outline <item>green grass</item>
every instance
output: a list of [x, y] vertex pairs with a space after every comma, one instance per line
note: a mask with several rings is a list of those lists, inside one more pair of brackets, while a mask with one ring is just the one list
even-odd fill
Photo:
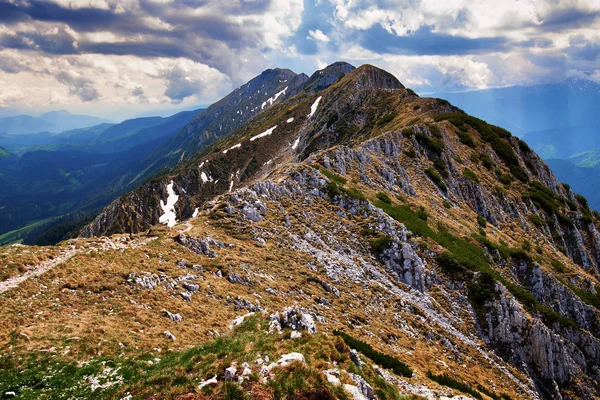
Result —
[[21, 228], [11, 231], [5, 233], [0, 236], [0, 246], [2, 246], [17, 243], [22, 243], [22, 238], [30, 232], [55, 219], [60, 217], [50, 217], [45, 219], [44, 219], [33, 222]]
[[[253, 364], [258, 354], [276, 361], [280, 355], [294, 351], [304, 354], [308, 363], [274, 370], [274, 378], [265, 386], [274, 392], [276, 398], [347, 398], [342, 389], [328, 383], [321, 371], [312, 367], [312, 360], [330, 362], [336, 361], [352, 366], [348, 353], [349, 348], [338, 350], [337, 342], [343, 340], [323, 335], [307, 335], [297, 340], [287, 340], [285, 335], [267, 335], [269, 320], [258, 315], [248, 319], [241, 325], [229, 333], [207, 343], [193, 347], [188, 350], [158, 353], [141, 351], [135, 354], [110, 358], [103, 356], [79, 365], [73, 361], [61, 360], [58, 356], [46, 353], [36, 353], [24, 359], [18, 358], [5, 352], [0, 355], [0, 394], [14, 391], [19, 399], [44, 399], [79, 398], [92, 399], [123, 398], [128, 392], [135, 399], [159, 398], [168, 399], [188, 393], [196, 393], [200, 382], [217, 375], [219, 384], [215, 386], [204, 388], [202, 392], [212, 398], [237, 399], [248, 399], [247, 388], [259, 383], [258, 367]], [[240, 365], [244, 362], [251, 363], [254, 373], [247, 378], [244, 386], [223, 382], [223, 372], [234, 360]], [[376, 380], [371, 376], [364, 376], [374, 389], [391, 394], [382, 398], [399, 399], [397, 391]], [[92, 379], [98, 379], [98, 383], [115, 382], [117, 384], [91, 391], [90, 384]], [[115, 373], [102, 378], [102, 372], [108, 367]], [[369, 365], [362, 368], [374, 376]]]

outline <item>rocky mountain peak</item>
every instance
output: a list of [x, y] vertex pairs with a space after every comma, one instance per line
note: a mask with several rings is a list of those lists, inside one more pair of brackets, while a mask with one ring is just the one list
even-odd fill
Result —
[[336, 82], [342, 77], [355, 69], [355, 67], [348, 63], [344, 62], [337, 62], [313, 73], [304, 86], [304, 90], [316, 92], [327, 88]]
[[404, 87], [396, 77], [383, 69], [367, 64], [365, 64], [354, 70], [351, 74], [353, 82], [357, 85], [357, 89], [362, 90], [367, 88], [390, 89], [402, 89]]

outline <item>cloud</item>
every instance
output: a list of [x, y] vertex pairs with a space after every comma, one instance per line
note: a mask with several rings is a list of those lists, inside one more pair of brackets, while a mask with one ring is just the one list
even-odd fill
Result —
[[100, 95], [94, 86], [91, 80], [81, 76], [77, 73], [72, 71], [63, 71], [57, 73], [55, 76], [58, 81], [68, 86], [71, 94], [77, 95], [84, 103], [98, 99]]
[[362, 32], [359, 36], [359, 42], [366, 48], [379, 53], [430, 55], [447, 55], [476, 54], [487, 53], [506, 50], [510, 41], [503, 37], [490, 37], [472, 38], [436, 33], [433, 32], [432, 27], [424, 25], [413, 33], [403, 36], [398, 36], [391, 33], [386, 30], [381, 26], [376, 26]]
[[309, 34], [307, 37], [307, 39], [313, 40], [317, 42], [328, 43], [330, 40], [328, 36], [323, 33], [320, 29], [315, 29], [317, 30], [309, 30]]
[[423, 90], [457, 90], [556, 81], [570, 75], [600, 77], [599, 56], [600, 2], [584, 0], [484, 0], [476, 2], [469, 0], [320, 0], [315, 2], [267, 0], [0, 0], [0, 105], [42, 107], [60, 104], [61, 108], [90, 106], [107, 113], [117, 109], [137, 110], [183, 105], [209, 104], [267, 68], [284, 67], [310, 74], [319, 66], [346, 59], [354, 64], [369, 63], [388, 69], [413, 88]]

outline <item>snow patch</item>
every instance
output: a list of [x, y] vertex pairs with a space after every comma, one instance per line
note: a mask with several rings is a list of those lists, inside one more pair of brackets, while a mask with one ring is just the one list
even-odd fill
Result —
[[298, 147], [300, 139], [300, 137], [298, 137], [292, 145], [291, 148], [294, 150]]
[[205, 183], [209, 182], [210, 180], [208, 176], [207, 176], [205, 172], [202, 172], [200, 177], [201, 177], [202, 182]]
[[272, 134], [272, 133], [275, 129], [278, 126], [276, 125], [257, 135], [250, 138], [250, 141], [254, 141], [255, 140]]
[[270, 165], [272, 162], [271, 158], [270, 160], [269, 160], [262, 165]]
[[308, 114], [308, 118], [310, 118], [313, 116], [317, 109], [320, 101], [322, 98], [322, 96], [319, 96], [311, 106], [311, 111], [309, 115]]
[[267, 104], [272, 105], [277, 99], [279, 97], [287, 91], [288, 87], [287, 85], [282, 91], [278, 92], [272, 97], [271, 97], [264, 102], [263, 102], [261, 106], [261, 110], [264, 109], [264, 108]]
[[234, 149], [239, 148], [241, 147], [241, 143], [239, 143], [227, 149], [222, 152], [223, 154], [227, 154], [227, 152]]
[[288, 123], [290, 123], [294, 121], [294, 118], [292, 117], [288, 119], [285, 121]]
[[199, 212], [199, 208], [198, 207], [196, 208], [195, 209], [192, 215], [192, 218], [196, 218], [198, 216]]
[[160, 223], [166, 224], [170, 227], [174, 226], [176, 222], [176, 214], [174, 206], [178, 200], [179, 196], [174, 192], [173, 187], [174, 183], [171, 179], [171, 181], [167, 186], [168, 197], [166, 203], [166, 204], [160, 199], [160, 206], [164, 213], [159, 219]]

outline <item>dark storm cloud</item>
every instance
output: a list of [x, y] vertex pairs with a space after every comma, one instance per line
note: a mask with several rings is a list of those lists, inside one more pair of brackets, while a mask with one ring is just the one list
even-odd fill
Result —
[[516, 43], [515, 46], [525, 48], [548, 48], [552, 47], [554, 43], [552, 39], [541, 37], [536, 37], [527, 40]]
[[507, 38], [501, 37], [468, 38], [459, 36], [454, 36], [432, 32], [431, 26], [424, 26], [415, 32], [405, 36], [397, 36], [387, 32], [381, 25], [376, 25], [360, 34], [359, 39], [362, 45], [369, 50], [379, 53], [413, 55], [457, 55], [480, 54], [507, 50], [510, 44]]
[[569, 42], [570, 46], [566, 52], [575, 60], [590, 61], [594, 61], [600, 58], [600, 40], [594, 42], [585, 38], [585, 37], [581, 35], [577, 35], [569, 38]]
[[579, 28], [591, 24], [600, 17], [600, 11], [591, 11], [574, 8], [568, 8], [564, 9], [559, 9], [552, 11], [541, 19], [541, 24], [537, 26], [540, 30], [545, 31], [558, 32], [571, 29]]
[[164, 95], [168, 96], [175, 103], [181, 102], [185, 98], [198, 93], [199, 89], [196, 82], [191, 82], [186, 79], [187, 74], [183, 71], [177, 68], [174, 68], [166, 73], [165, 77], [167, 81], [167, 88]]
[[[131, 55], [142, 57], [185, 57], [221, 69], [230, 64], [225, 58], [236, 56], [232, 52], [250, 47], [258, 47], [261, 39], [257, 22], [247, 21], [242, 24], [232, 22], [228, 19], [231, 15], [209, 11], [196, 15], [185, 8], [188, 4], [198, 6], [197, 2], [179, 2], [168, 5], [159, 5], [142, 2], [141, 10], [117, 13], [115, 9], [107, 10], [92, 8], [68, 8], [52, 3], [33, 0], [20, 3], [16, 6], [8, 5], [4, 14], [0, 13], [0, 21], [10, 25], [20, 21], [54, 23], [62, 29], [61, 36], [49, 36], [46, 32], [47, 28], [39, 29], [38, 33], [27, 32], [0, 37], [0, 46], [10, 48], [37, 50], [52, 54], [98, 53], [102, 54]], [[65, 25], [78, 32], [110, 32], [123, 39], [115, 43], [93, 43], [80, 39], [75, 47], [75, 39], [69, 36], [64, 30]], [[239, 15], [264, 12], [269, 2], [265, 0], [250, 3], [244, 2], [233, 11]], [[147, 18], [153, 18], [170, 25], [173, 29], [161, 29], [148, 23]], [[232, 54], [220, 53], [218, 58], [213, 54], [215, 49], [225, 50], [225, 46]]]
[[55, 76], [58, 81], [68, 86], [71, 94], [77, 95], [83, 102], [87, 102], [95, 100], [99, 98], [100, 96], [98, 92], [94, 86], [91, 80], [76, 75], [72, 73], [63, 71], [64, 72], [60, 72]]

